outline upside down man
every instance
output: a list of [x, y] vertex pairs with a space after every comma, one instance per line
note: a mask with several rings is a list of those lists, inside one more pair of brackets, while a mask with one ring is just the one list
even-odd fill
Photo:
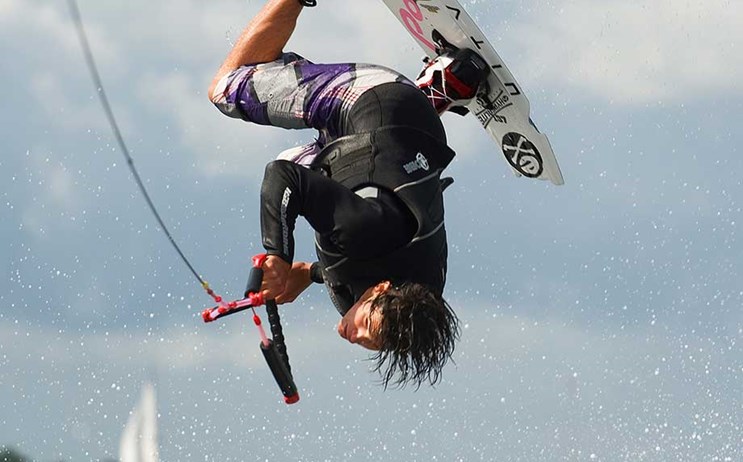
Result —
[[[441, 84], [432, 67], [422, 74], [417, 84], [391, 69], [369, 64], [316, 64], [284, 50], [304, 6], [297, 0], [269, 0], [255, 18], [249, 23], [215, 75], [208, 96], [223, 114], [250, 122], [290, 129], [315, 129], [320, 133], [313, 143], [286, 151], [267, 165], [261, 189], [261, 237], [268, 257], [264, 266], [263, 296], [283, 304], [292, 301], [313, 282], [324, 283], [333, 302], [342, 317], [336, 330], [343, 339], [375, 352], [374, 359], [384, 385], [437, 384], [459, 336], [458, 318], [443, 297], [447, 267], [447, 246], [444, 219], [442, 172], [453, 159], [439, 115], [459, 101], [440, 97], [433, 87]], [[318, 262], [294, 262], [294, 229], [297, 216], [304, 217], [314, 231]]]

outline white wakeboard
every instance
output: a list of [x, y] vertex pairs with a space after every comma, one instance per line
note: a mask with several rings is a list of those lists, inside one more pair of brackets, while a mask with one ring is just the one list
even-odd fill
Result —
[[558, 164], [548, 138], [537, 129], [530, 117], [530, 104], [522, 89], [490, 43], [463, 7], [455, 0], [382, 0], [431, 59], [437, 57], [440, 48], [434, 36], [434, 30], [450, 44], [458, 48], [468, 48], [476, 52], [489, 64], [491, 71], [488, 77], [488, 88], [466, 106], [501, 148], [506, 160], [516, 175], [550, 181], [556, 185], [562, 185], [564, 181]]

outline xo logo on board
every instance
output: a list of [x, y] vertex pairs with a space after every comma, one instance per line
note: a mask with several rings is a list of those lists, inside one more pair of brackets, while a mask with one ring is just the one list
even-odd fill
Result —
[[502, 145], [502, 149], [509, 164], [517, 171], [521, 174], [529, 178], [536, 178], [540, 176], [544, 170], [542, 157], [536, 147], [524, 136], [518, 133], [510, 132], [503, 137]]

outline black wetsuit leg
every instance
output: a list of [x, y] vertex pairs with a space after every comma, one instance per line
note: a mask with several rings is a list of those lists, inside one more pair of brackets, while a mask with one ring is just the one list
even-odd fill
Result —
[[387, 83], [376, 87], [364, 93], [352, 107], [346, 120], [342, 121], [341, 129], [344, 135], [367, 133], [385, 126], [396, 125], [401, 125], [419, 129], [443, 143], [447, 143], [444, 127], [439, 116], [425, 95], [418, 88], [402, 83]]

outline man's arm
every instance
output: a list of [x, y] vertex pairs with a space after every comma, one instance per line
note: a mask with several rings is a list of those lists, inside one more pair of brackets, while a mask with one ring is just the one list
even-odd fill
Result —
[[269, 255], [275, 255], [292, 264], [294, 255], [294, 230], [297, 217], [302, 215], [321, 239], [332, 243], [335, 250], [352, 259], [369, 259], [378, 257], [409, 243], [417, 228], [417, 223], [413, 215], [402, 202], [390, 193], [377, 199], [361, 197], [336, 181], [317, 172], [284, 160], [277, 160], [267, 164], [261, 190], [261, 232], [263, 245]]
[[243, 32], [217, 72], [208, 91], [209, 100], [214, 100], [213, 95], [218, 82], [226, 75], [232, 71], [244, 65], [268, 62], [276, 60], [281, 54], [295, 28], [297, 19], [303, 8], [298, 0], [270, 0], [251, 21]]
[[[264, 296], [277, 297], [285, 292], [294, 255], [294, 230], [297, 217], [302, 215], [320, 237], [333, 243], [335, 250], [352, 259], [370, 259], [399, 248], [408, 243], [415, 233], [417, 224], [411, 212], [396, 198], [391, 202], [385, 197], [378, 199], [366, 199], [359, 196], [343, 185], [317, 172], [284, 160], [275, 160], [266, 166], [261, 192], [261, 232], [263, 246], [269, 256], [264, 267]], [[309, 285], [311, 272], [302, 277], [304, 284]]]

